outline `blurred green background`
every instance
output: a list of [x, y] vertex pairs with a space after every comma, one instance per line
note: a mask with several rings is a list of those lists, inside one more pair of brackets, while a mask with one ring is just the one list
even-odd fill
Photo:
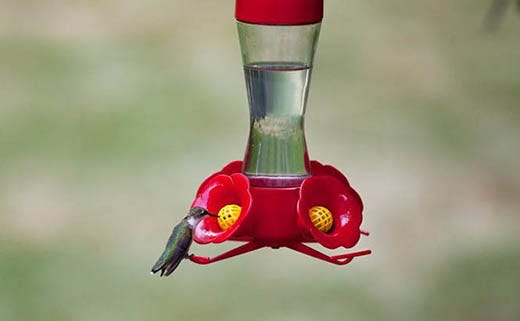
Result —
[[[103, 1], [3, 0], [0, 4], [0, 320], [99, 320], [454, 320], [520, 320], [520, 158], [520, 19], [511, 6], [495, 33], [482, 33], [482, 21], [491, 2], [484, 0], [438, 1], [395, 1], [327, 0], [307, 110], [306, 131], [311, 158], [335, 165], [346, 174], [365, 200], [364, 227], [373, 234], [359, 243], [358, 249], [372, 248], [373, 254], [344, 267], [333, 266], [284, 250], [264, 250], [206, 267], [184, 262], [171, 278], [150, 277], [148, 271], [162, 250], [173, 224], [183, 217], [201, 180], [229, 161], [242, 158], [248, 133], [247, 101], [231, 1], [137, 1], [107, 0]], [[196, 253], [211, 256], [231, 246], [193, 246]]]

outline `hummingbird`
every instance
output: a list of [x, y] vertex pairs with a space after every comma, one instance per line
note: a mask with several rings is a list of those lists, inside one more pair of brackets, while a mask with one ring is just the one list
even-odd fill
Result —
[[164, 251], [158, 260], [151, 269], [151, 274], [154, 274], [161, 270], [160, 276], [168, 276], [175, 270], [183, 259], [189, 257], [188, 253], [192, 240], [193, 230], [200, 221], [206, 216], [218, 217], [218, 215], [209, 213], [206, 209], [197, 206], [190, 209], [188, 215], [183, 218], [174, 228], [168, 240]]

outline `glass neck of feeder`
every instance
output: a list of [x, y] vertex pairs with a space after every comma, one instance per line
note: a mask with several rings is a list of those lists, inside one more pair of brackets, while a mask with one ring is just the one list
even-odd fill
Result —
[[313, 61], [321, 23], [302, 25], [263, 25], [238, 22], [238, 32], [240, 41], [250, 112], [250, 130], [248, 143], [245, 155], [243, 171], [249, 178], [252, 185], [271, 187], [286, 187], [299, 186], [305, 177], [310, 176], [310, 166], [304, 132], [304, 117]]

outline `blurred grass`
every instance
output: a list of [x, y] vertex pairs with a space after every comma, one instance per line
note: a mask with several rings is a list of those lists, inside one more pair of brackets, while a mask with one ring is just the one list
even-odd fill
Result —
[[520, 268], [520, 255], [517, 245], [504, 247], [506, 248], [481, 251], [452, 260], [446, 267], [440, 269], [432, 278], [424, 299], [421, 305], [423, 320], [437, 320], [441, 318], [445, 320], [514, 320], [520, 313], [520, 307], [515, 303], [518, 296], [518, 290], [520, 283], [517, 275]]
[[[232, 159], [240, 159], [245, 149], [248, 113], [237, 38], [232, 17], [232, 3], [164, 1], [141, 2], [123, 1], [6, 1], [0, 11], [0, 320], [144, 320], [148, 319], [357, 320], [518, 320], [520, 313], [514, 299], [519, 296], [519, 236], [520, 150], [520, 19], [510, 11], [494, 35], [480, 32], [488, 1], [375, 1], [326, 1], [326, 13], [315, 63], [306, 119], [306, 129], [310, 156], [344, 170], [365, 201], [365, 228], [373, 233], [358, 248], [373, 248], [374, 254], [347, 267], [332, 267], [286, 251], [264, 251], [204, 268], [185, 262], [171, 279], [150, 278], [147, 274], [173, 224], [183, 216], [201, 179]], [[193, 248], [199, 254], [216, 254], [223, 246]]]

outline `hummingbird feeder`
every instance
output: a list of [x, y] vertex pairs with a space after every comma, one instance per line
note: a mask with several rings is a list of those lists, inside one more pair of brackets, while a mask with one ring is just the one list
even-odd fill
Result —
[[199, 264], [207, 264], [226, 259], [265, 247], [277, 248], [284, 247], [334, 264], [345, 265], [356, 257], [370, 254], [371, 250], [366, 250], [330, 256], [303, 243], [316, 242], [329, 249], [354, 247], [362, 235], [369, 235], [361, 229], [363, 204], [358, 194], [350, 185], [346, 177], [334, 167], [309, 160], [304, 133], [304, 114], [313, 60], [323, 15], [323, 0], [236, 0], [236, 16], [250, 110], [250, 132], [244, 160], [231, 162], [218, 172], [213, 174], [203, 181], [192, 204], [206, 209], [211, 213], [218, 213], [218, 217], [206, 216], [194, 229], [193, 238], [198, 244], [220, 243], [226, 241], [237, 241], [245, 243], [213, 258], [191, 255], [188, 259]]

